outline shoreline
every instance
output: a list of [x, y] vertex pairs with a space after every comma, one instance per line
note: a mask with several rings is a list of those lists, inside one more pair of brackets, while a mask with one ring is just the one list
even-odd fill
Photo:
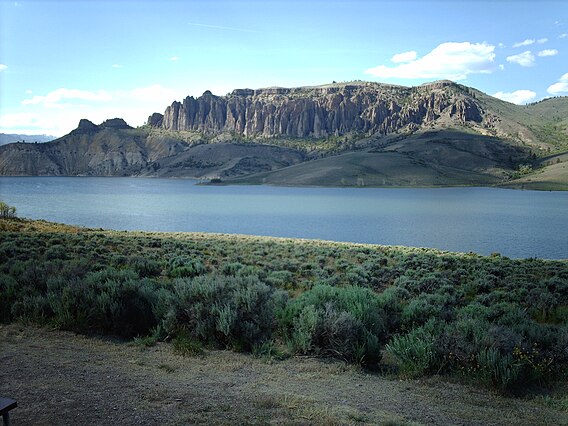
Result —
[[568, 258], [512, 257], [496, 252], [487, 255], [471, 251], [470, 252], [446, 250], [433, 247], [424, 247], [400, 245], [390, 245], [374, 243], [366, 243], [309, 238], [284, 237], [252, 234], [213, 232], [189, 231], [162, 231], [140, 230], [122, 230], [98, 227], [91, 227], [78, 224], [70, 224], [42, 219], [37, 219], [22, 217], [17, 217], [12, 219], [0, 219], [0, 224], [5, 220], [9, 220], [31, 225], [31, 229], [20, 231], [16, 230], [11, 231], [0, 227], [0, 232], [39, 232], [35, 225], [44, 225], [58, 230], [53, 232], [90, 233], [103, 233], [109, 236], [134, 236], [157, 237], [164, 239], [172, 238], [185, 240], [194, 238], [200, 240], [214, 239], [227, 242], [264, 243], [297, 244], [317, 247], [322, 246], [335, 246], [341, 248], [353, 248], [372, 249], [387, 252], [400, 252], [474, 259], [500, 258], [505, 260], [518, 261], [525, 261], [529, 259], [534, 259], [545, 262], [568, 262]]
[[[240, 182], [224, 181], [211, 183], [209, 178], [206, 179], [198, 177], [178, 176], [167, 177], [155, 176], [141, 176], [137, 175], [125, 176], [85, 175], [1, 175], [0, 179], [5, 178], [110, 178], [172, 180], [186, 180], [196, 181], [195, 185], [207, 187], [208, 186], [258, 186], [288, 188], [306, 188], [355, 189], [433, 189], [464, 188], [489, 188], [522, 191], [549, 192], [564, 192], [568, 191], [568, 185], [557, 188], [525, 188], [526, 182], [517, 184], [511, 183], [506, 183], [487, 185], [471, 184], [473, 185], [446, 185], [404, 186], [384, 185], [380, 186], [368, 185], [347, 185], [339, 186], [320, 184], [322, 185], [302, 185]], [[531, 184], [538, 185], [538, 181]]]

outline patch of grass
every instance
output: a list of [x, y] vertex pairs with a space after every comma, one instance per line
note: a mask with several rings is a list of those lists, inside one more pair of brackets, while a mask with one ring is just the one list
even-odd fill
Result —
[[268, 362], [276, 361], [280, 361], [289, 358], [291, 355], [285, 346], [279, 344], [273, 340], [270, 340], [253, 346], [252, 353], [254, 356], [265, 360]]
[[133, 343], [138, 346], [147, 348], [155, 346], [158, 340], [155, 336], [149, 335], [151, 336], [137, 337], [133, 338]]
[[202, 343], [190, 337], [184, 333], [180, 333], [172, 339], [172, 343], [173, 349], [175, 353], [179, 355], [188, 357], [203, 356], [205, 352], [204, 351]]
[[162, 370], [163, 371], [170, 374], [175, 372], [175, 368], [167, 364], [160, 364], [159, 366], [158, 364], [158, 369]]
[[547, 396], [537, 396], [534, 400], [538, 403], [542, 405], [556, 409], [568, 413], [568, 396], [560, 397], [556, 397], [545, 395]]

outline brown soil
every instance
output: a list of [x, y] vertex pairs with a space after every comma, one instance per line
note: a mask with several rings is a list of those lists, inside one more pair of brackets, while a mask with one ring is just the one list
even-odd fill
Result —
[[168, 343], [145, 349], [134, 344], [21, 325], [0, 326], [0, 395], [16, 399], [19, 405], [11, 414], [12, 425], [59, 425], [114, 424], [118, 425], [221, 424], [372, 424], [506, 425], [568, 424], [568, 414], [522, 399], [505, 398], [477, 388], [446, 382], [439, 378], [422, 381], [398, 381], [363, 372], [339, 362], [326, 362], [309, 358], [294, 358], [273, 363], [247, 355], [224, 351], [208, 351], [205, 356], [190, 358], [175, 355]]

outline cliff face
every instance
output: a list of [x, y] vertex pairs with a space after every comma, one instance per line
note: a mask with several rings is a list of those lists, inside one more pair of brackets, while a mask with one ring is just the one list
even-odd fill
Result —
[[52, 142], [37, 144], [16, 143], [0, 146], [0, 175], [23, 176], [75, 176], [79, 175], [96, 176], [156, 176], [179, 177], [220, 177], [235, 176], [262, 171], [269, 171], [304, 161], [305, 157], [302, 152], [292, 149], [266, 145], [246, 144], [242, 145], [230, 144], [205, 144], [193, 145], [178, 138], [143, 129], [133, 129], [121, 119], [108, 120], [98, 126], [83, 118], [77, 128], [67, 135]]
[[287, 88], [247, 89], [234, 90], [230, 95], [221, 97], [213, 95], [208, 91], [198, 98], [188, 97], [181, 102], [174, 102], [162, 115], [154, 113], [147, 122], [152, 126], [175, 131], [195, 131], [211, 134], [222, 132], [230, 132], [249, 137], [267, 137], [282, 136], [319, 138], [350, 133], [387, 134], [408, 127], [414, 127], [444, 119], [458, 123], [481, 122], [483, 110], [479, 103], [467, 94], [463, 87], [451, 82], [442, 81], [411, 88], [371, 83], [348, 84], [286, 89]]

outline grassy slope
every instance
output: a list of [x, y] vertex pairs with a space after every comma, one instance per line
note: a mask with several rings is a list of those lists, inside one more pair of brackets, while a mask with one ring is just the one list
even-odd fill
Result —
[[239, 183], [289, 185], [353, 186], [432, 186], [489, 185], [499, 183], [506, 171], [511, 169], [511, 161], [525, 158], [526, 154], [521, 149], [501, 143], [495, 138], [469, 132], [448, 129], [424, 132], [419, 132], [404, 139], [396, 138], [387, 138], [374, 141], [374, 147], [308, 162], [274, 171], [229, 180], [230, 183]]

